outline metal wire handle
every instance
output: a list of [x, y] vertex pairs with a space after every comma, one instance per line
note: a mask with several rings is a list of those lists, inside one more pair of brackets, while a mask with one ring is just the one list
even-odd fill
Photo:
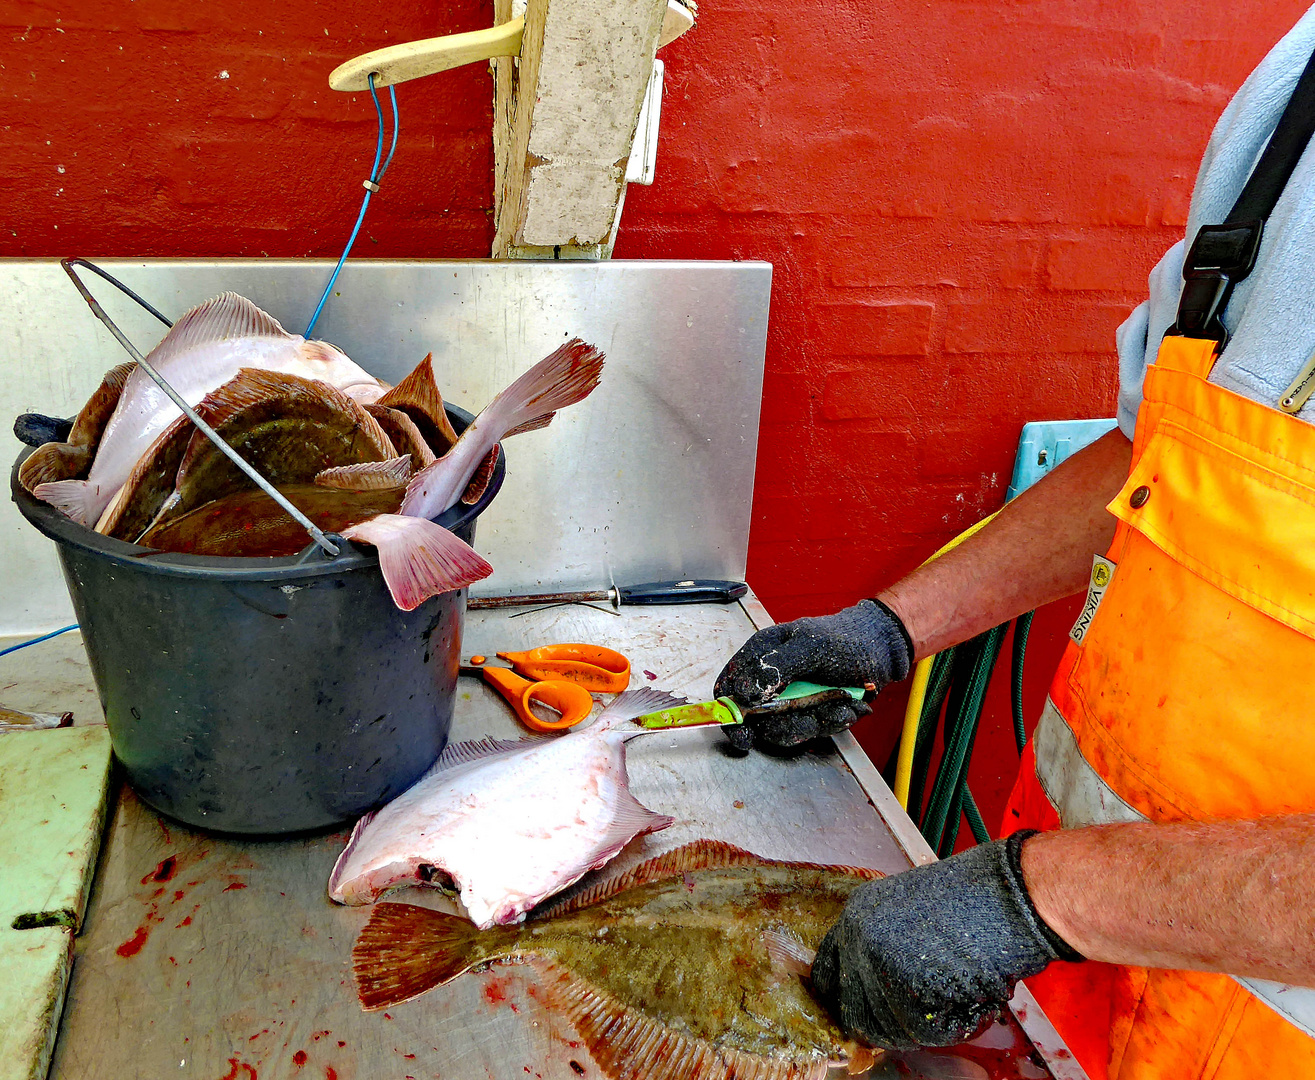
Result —
[[326, 554], [335, 558], [342, 550], [335, 544], [296, 507], [252, 466], [243, 459], [215, 430], [202, 419], [140, 353], [104, 311], [76, 273], [75, 266], [84, 266], [109, 281], [136, 301], [167, 325], [173, 324], [135, 293], [86, 259], [61, 259], [61, 265], [95, 315], [136, 362], [170, 399], [223, 454], [302, 526]]

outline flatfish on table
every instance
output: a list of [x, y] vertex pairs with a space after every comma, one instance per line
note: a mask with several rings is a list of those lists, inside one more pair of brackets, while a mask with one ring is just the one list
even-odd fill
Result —
[[409, 1000], [484, 963], [528, 964], [542, 985], [544, 1005], [569, 1019], [599, 1066], [613, 1080], [822, 1080], [832, 1063], [844, 1062], [852, 1074], [870, 1068], [881, 1054], [850, 1041], [811, 992], [806, 978], [814, 952], [855, 889], [881, 873], [861, 868], [768, 860], [722, 842], [703, 840], [677, 849], [531, 917], [521, 926], [480, 930], [464, 919], [413, 905], [380, 903], [353, 947], [353, 963], [358, 995], [365, 1009], [381, 1009]]
[[446, 749], [433, 768], [405, 793], [358, 822], [333, 869], [328, 886], [331, 898], [345, 904], [367, 904], [395, 885], [454, 883], [471, 918], [482, 927], [518, 921], [533, 907], [612, 859], [636, 836], [666, 828], [675, 820], [642, 806], [630, 792], [625, 759], [626, 742], [650, 732], [628, 721], [683, 701], [651, 687], [621, 693], [589, 727], [554, 737], [455, 744]]

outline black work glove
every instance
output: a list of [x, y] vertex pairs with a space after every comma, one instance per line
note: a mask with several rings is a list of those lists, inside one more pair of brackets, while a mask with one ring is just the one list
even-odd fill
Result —
[[1021, 847], [1036, 832], [1025, 830], [941, 861], [864, 884], [852, 894], [840, 919], [821, 942], [811, 973], [814, 990], [848, 1032], [874, 1045], [894, 1049], [952, 1045], [971, 1038], [1004, 1009], [1018, 981], [1041, 972], [1051, 961], [1084, 959], [1041, 920], [1027, 892], [1020, 867]]
[[[715, 681], [715, 696], [732, 698], [741, 705], [753, 708], [774, 697], [791, 682], [804, 680], [830, 686], [860, 686], [870, 683], [876, 690], [907, 677], [913, 658], [913, 647], [907, 628], [883, 602], [866, 600], [832, 615], [800, 619], [759, 630], [731, 659]], [[866, 704], [851, 699], [783, 713], [747, 717], [744, 725], [729, 725], [722, 728], [734, 746], [745, 751], [755, 744], [777, 749], [795, 747], [813, 738], [840, 733], [871, 710]]]

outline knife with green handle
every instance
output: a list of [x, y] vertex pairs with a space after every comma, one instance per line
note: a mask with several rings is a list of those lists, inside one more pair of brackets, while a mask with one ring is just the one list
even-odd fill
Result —
[[744, 709], [728, 697], [717, 698], [713, 701], [683, 705], [640, 716], [634, 721], [643, 728], [653, 729], [742, 724], [747, 716], [788, 712], [807, 708], [848, 697], [861, 702], [869, 691], [860, 687], [832, 687], [804, 681], [796, 681], [786, 686], [777, 697], [759, 706]]

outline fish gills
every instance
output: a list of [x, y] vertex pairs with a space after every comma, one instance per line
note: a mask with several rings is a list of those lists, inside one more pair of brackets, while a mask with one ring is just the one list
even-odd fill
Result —
[[352, 953], [358, 996], [366, 1010], [385, 1008], [417, 996], [481, 964], [504, 961], [529, 963], [543, 982], [547, 1006], [568, 1016], [596, 1060], [612, 1080], [724, 1080], [748, 1075], [783, 1080], [825, 1077], [829, 1061], [845, 1058], [853, 1073], [872, 1065], [874, 1053], [850, 1043], [810, 992], [796, 965], [782, 962], [769, 943], [772, 938], [790, 939], [796, 952], [811, 954], [857, 887], [881, 874], [864, 868], [770, 861], [725, 843], [704, 840], [676, 849], [553, 907], [519, 927], [479, 931], [463, 919], [411, 905], [377, 904]]
[[[328, 384], [291, 374], [244, 368], [238, 376], [207, 397], [203, 418], [251, 465], [274, 485], [308, 482], [327, 467], [396, 458], [396, 450], [379, 424], [361, 405]], [[178, 471], [176, 488], [156, 523], [176, 517], [232, 491], [252, 487], [246, 476], [201, 432], [194, 431]]]
[[65, 442], [42, 444], [24, 463], [19, 472], [20, 483], [30, 494], [38, 484], [84, 478], [90, 469], [101, 437], [118, 402], [128, 378], [136, 368], [136, 362], [129, 362], [111, 369], [80, 411]]
[[436, 456], [422, 435], [415, 423], [404, 411], [377, 404], [366, 405], [366, 411], [376, 419], [389, 437], [398, 453], [410, 456], [415, 468], [423, 468], [435, 461]]
[[411, 420], [436, 456], [443, 456], [456, 442], [458, 437], [449, 420], [432, 368], [432, 353], [429, 353], [405, 379], [382, 396], [376, 404], [402, 412]]

